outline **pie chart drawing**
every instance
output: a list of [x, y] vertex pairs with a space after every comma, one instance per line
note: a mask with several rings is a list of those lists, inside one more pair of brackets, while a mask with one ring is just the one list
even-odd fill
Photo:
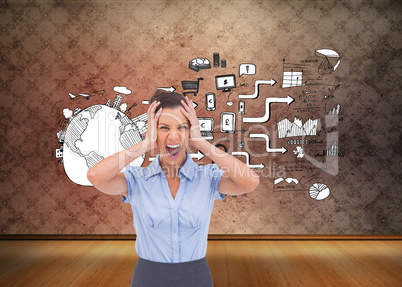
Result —
[[309, 193], [310, 197], [316, 200], [322, 200], [328, 197], [330, 193], [330, 190], [328, 186], [322, 183], [313, 183], [309, 189]]

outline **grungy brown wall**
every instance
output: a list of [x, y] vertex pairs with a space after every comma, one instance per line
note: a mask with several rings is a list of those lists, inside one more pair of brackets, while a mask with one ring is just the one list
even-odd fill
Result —
[[[0, 234], [133, 234], [131, 206], [121, 203], [120, 198], [104, 195], [93, 188], [71, 182], [55, 152], [64, 143], [59, 143], [57, 132], [68, 129], [63, 111], [76, 111], [111, 101], [120, 93], [130, 110], [130, 118], [146, 113], [148, 105], [144, 104], [158, 87], [175, 87], [177, 91], [184, 92], [180, 81], [201, 78], [198, 96], [188, 95], [198, 104], [197, 115], [214, 119], [214, 141], [223, 145], [243, 161], [248, 160], [261, 175], [261, 185], [250, 194], [215, 202], [209, 233], [218, 234], [400, 234], [402, 226], [401, 207], [401, 51], [402, 4], [397, 1], [85, 1], [0, 1], [0, 33], [1, 53], [0, 92]], [[215, 75], [236, 74], [237, 86], [231, 93], [215, 90]], [[220, 132], [222, 112], [235, 113], [234, 134]], [[213, 67], [197, 72], [189, 68], [189, 61], [200, 57], [208, 59]], [[216, 110], [206, 110], [205, 94], [211, 92], [216, 94]], [[226, 68], [213, 66], [213, 52], [218, 52], [221, 60], [226, 60]], [[324, 57], [318, 49], [334, 50], [340, 57]], [[257, 71], [252, 74], [253, 65], [242, 66], [250, 75], [238, 75], [241, 63], [255, 65]], [[284, 127], [285, 133], [294, 128], [296, 135], [280, 138], [280, 131]], [[127, 95], [114, 90], [116, 86], [126, 87], [132, 92]], [[275, 86], [263, 82], [255, 91], [256, 80], [276, 81]], [[251, 99], [240, 99], [239, 95], [251, 95], [256, 91], [258, 96]], [[240, 101], [244, 101], [245, 113], [241, 115], [238, 108]], [[211, 162], [207, 157], [196, 162], [205, 165]], [[295, 99], [289, 104], [280, 101], [289, 97]], [[144, 166], [148, 165], [151, 154], [146, 156]], [[286, 80], [292, 80], [291, 87], [286, 88]], [[317, 201], [318, 193], [326, 198]], [[255, 120], [269, 114], [265, 120]], [[341, 63], [333, 70], [339, 58]], [[78, 94], [91, 95], [90, 99]], [[276, 150], [286, 148], [286, 153]]]

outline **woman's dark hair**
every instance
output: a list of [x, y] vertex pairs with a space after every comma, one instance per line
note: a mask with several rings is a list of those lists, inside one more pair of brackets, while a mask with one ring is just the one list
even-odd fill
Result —
[[150, 99], [149, 103], [151, 104], [155, 101], [160, 101], [160, 105], [156, 108], [155, 113], [156, 114], [159, 109], [162, 108], [173, 108], [180, 107], [182, 106], [181, 101], [181, 100], [185, 101], [185, 99], [183, 95], [179, 93], [166, 91], [161, 89], [160, 89], [155, 92], [155, 93]]

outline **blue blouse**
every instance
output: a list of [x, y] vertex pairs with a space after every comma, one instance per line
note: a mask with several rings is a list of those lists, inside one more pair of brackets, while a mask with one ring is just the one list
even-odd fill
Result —
[[224, 199], [225, 195], [218, 193], [218, 184], [224, 172], [215, 164], [210, 164], [203, 166], [198, 166], [186, 151], [187, 158], [185, 163], [179, 171], [180, 183], [175, 199], [171, 195], [167, 180], [159, 163], [159, 156], [146, 168], [129, 165], [122, 171], [126, 178], [128, 187], [128, 198], [122, 196], [122, 201], [131, 204], [133, 215], [134, 226], [137, 236], [135, 246], [138, 256], [144, 259], [157, 262], [172, 263], [177, 263], [197, 260], [205, 257], [207, 248], [207, 237], [212, 210], [215, 199]]

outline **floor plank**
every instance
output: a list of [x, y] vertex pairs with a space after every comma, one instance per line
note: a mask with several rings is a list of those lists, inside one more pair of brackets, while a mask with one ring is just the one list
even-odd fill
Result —
[[[211, 271], [215, 287], [274, 286], [371, 286], [375, 287], [386, 286], [396, 287], [402, 285], [402, 241], [398, 240], [265, 240], [213, 240], [208, 242], [207, 258]], [[2, 240], [0, 244], [0, 286], [35, 286], [129, 286], [132, 274], [137, 258], [134, 247], [135, 242], [130, 240], [35, 240], [31, 241], [21, 240]]]

